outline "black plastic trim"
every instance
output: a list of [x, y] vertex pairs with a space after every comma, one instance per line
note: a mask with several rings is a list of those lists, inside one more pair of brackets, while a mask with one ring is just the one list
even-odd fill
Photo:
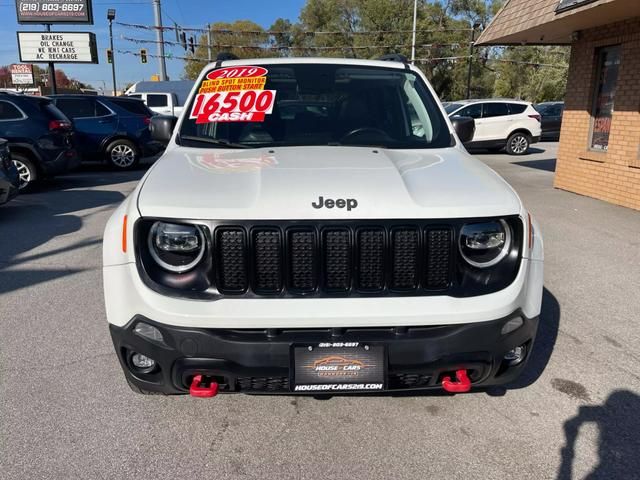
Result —
[[[134, 227], [134, 240], [138, 272], [146, 285], [157, 292], [170, 297], [204, 300], [255, 298], [310, 298], [412, 296], [448, 295], [457, 298], [469, 297], [493, 293], [506, 288], [515, 280], [521, 264], [524, 241], [524, 225], [518, 215], [503, 217], [494, 217], [445, 220], [416, 220], [406, 219], [394, 220], [258, 221], [221, 222], [156, 218], [139, 218]], [[325, 257], [318, 255], [318, 286], [314, 291], [302, 292], [286, 288], [291, 282], [287, 253], [281, 244], [282, 271], [281, 288], [276, 291], [254, 291], [255, 282], [252, 253], [253, 232], [255, 228], [280, 230], [281, 240], [292, 231], [306, 228], [315, 230], [320, 252], [324, 252], [323, 244], [326, 240], [326, 231], [344, 229], [349, 232], [351, 249], [351, 285], [347, 291], [330, 291], [325, 289]], [[390, 232], [393, 228], [416, 227], [423, 233], [419, 236], [424, 248], [429, 230], [451, 229], [450, 282], [446, 288], [429, 288], [425, 284], [427, 278], [419, 278], [420, 284], [414, 290], [392, 289], [389, 266], [392, 259]], [[196, 224], [202, 226], [207, 238], [207, 251], [204, 261], [192, 271], [180, 274], [164, 271], [153, 262], [145, 247], [149, 228], [156, 221]], [[466, 223], [495, 220], [504, 219], [511, 226], [513, 240], [509, 254], [496, 266], [486, 269], [478, 269], [467, 264], [459, 254], [457, 244], [461, 227]], [[240, 229], [244, 232], [248, 263], [248, 288], [242, 291], [219, 291], [220, 273], [212, 253], [219, 251], [216, 244], [218, 232], [227, 228]], [[358, 232], [368, 228], [385, 228], [385, 284], [383, 289], [365, 289], [358, 286], [357, 258], [358, 252]]]

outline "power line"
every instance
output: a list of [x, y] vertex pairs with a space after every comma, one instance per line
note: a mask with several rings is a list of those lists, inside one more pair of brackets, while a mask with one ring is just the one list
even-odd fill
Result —
[[[350, 32], [338, 31], [286, 31], [264, 30], [246, 30], [212, 29], [211, 32], [215, 34], [242, 35], [291, 35], [298, 34], [306, 36], [331, 35], [361, 35], [384, 34], [404, 34], [413, 33], [413, 30], [375, 30]], [[207, 33], [208, 29], [169, 26], [157, 27], [146, 25], [120, 22], [116, 22], [119, 26], [144, 30], [153, 30], [160, 29], [170, 31], [179, 30], [187, 32], [192, 32]], [[466, 32], [472, 31], [469, 27], [464, 29], [441, 29], [417, 30], [418, 33]]]
[[[368, 49], [411, 48], [410, 44], [402, 44], [388, 45], [382, 44], [378, 45], [350, 46], [282, 46], [256, 45], [240, 45], [215, 43], [211, 45], [199, 43], [192, 44], [197, 47], [211, 47], [221, 49], [230, 49], [234, 48], [239, 49], [276, 50], [310, 50], [327, 51], [347, 49], [352, 50], [361, 50]], [[441, 43], [419, 44], [415, 47], [422, 48], [434, 49], [443, 48], [450, 48], [454, 49], [466, 46], [458, 42], [456, 43]], [[157, 40], [144, 39], [122, 36], [121, 39], [129, 42], [141, 44], [158, 44]], [[174, 46], [184, 46], [182, 42], [164, 40], [163, 44]]]

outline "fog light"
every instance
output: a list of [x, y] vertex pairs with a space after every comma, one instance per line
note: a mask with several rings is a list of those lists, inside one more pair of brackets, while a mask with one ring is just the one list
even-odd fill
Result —
[[151, 325], [144, 323], [140, 322], [134, 327], [134, 332], [139, 335], [150, 340], [164, 344], [163, 334], [155, 327]]
[[521, 345], [508, 352], [504, 357], [504, 360], [508, 362], [510, 366], [514, 366], [520, 364], [524, 360], [526, 353], [526, 349], [525, 345]]
[[512, 319], [505, 323], [501, 331], [502, 335], [505, 335], [514, 331], [521, 327], [525, 321], [520, 317], [519, 316]]
[[133, 366], [144, 372], [148, 372], [154, 369], [156, 364], [155, 360], [152, 359], [142, 354], [134, 353], [131, 358], [131, 363], [132, 361]]

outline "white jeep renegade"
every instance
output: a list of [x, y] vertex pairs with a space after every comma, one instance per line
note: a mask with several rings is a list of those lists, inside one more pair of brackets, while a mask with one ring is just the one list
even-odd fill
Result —
[[180, 119], [161, 117], [152, 119], [153, 137], [168, 144], [167, 150], [110, 219], [104, 236], [104, 281], [107, 315], [116, 351], [128, 382], [139, 393], [188, 394], [205, 397], [221, 392], [326, 394], [435, 389], [457, 392], [510, 382], [521, 373], [531, 352], [538, 324], [543, 288], [543, 245], [539, 230], [513, 189], [493, 171], [469, 155], [461, 144], [473, 136], [473, 119], [457, 118], [451, 123], [422, 72], [404, 62], [290, 58], [216, 62], [204, 69]]

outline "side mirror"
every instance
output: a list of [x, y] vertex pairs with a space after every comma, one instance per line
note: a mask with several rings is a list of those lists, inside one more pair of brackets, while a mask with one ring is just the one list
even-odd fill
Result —
[[178, 118], [174, 116], [155, 116], [151, 118], [150, 129], [152, 139], [166, 145], [169, 143], [172, 137], [173, 131], [176, 125]]
[[470, 117], [456, 117], [450, 118], [456, 133], [463, 144], [467, 144], [473, 140], [475, 133], [475, 120]]

